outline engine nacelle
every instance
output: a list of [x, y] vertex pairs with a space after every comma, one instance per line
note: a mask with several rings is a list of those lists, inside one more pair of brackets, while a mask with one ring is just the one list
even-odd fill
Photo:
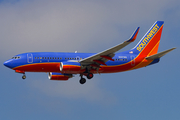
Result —
[[69, 79], [69, 78], [73, 77], [72, 74], [66, 74], [58, 73], [50, 72], [48, 76], [49, 79], [52, 80], [64, 80], [64, 81]]
[[64, 73], [74, 73], [75, 71], [75, 73], [81, 70], [81, 64], [78, 62], [60, 62], [60, 71]]

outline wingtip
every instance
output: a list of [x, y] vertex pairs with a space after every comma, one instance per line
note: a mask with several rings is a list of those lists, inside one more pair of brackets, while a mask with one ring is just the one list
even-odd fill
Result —
[[127, 42], [133, 42], [136, 38], [139, 31], [140, 27], [137, 27], [136, 29], [130, 38]]

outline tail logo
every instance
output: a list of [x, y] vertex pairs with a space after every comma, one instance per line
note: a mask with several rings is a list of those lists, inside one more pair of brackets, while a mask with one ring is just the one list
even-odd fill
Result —
[[143, 50], [143, 49], [151, 39], [156, 33], [159, 29], [160, 27], [159, 28], [158, 24], [154, 25], [154, 26], [151, 30], [144, 38], [137, 48], [137, 49], [139, 52]]

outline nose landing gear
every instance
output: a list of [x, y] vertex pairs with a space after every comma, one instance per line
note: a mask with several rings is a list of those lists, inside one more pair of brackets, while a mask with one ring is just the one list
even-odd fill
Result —
[[26, 79], [26, 75], [24, 74], [23, 73], [22, 79]]
[[16, 73], [19, 73], [23, 74], [22, 79], [26, 79], [25, 71], [17, 70], [15, 70]]

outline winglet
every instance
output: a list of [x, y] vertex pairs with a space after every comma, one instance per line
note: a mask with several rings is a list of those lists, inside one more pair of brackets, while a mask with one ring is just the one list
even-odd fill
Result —
[[126, 41], [128, 42], [133, 42], [136, 38], [140, 28], [139, 26], [134, 32], [132, 35], [129, 39], [129, 40]]

